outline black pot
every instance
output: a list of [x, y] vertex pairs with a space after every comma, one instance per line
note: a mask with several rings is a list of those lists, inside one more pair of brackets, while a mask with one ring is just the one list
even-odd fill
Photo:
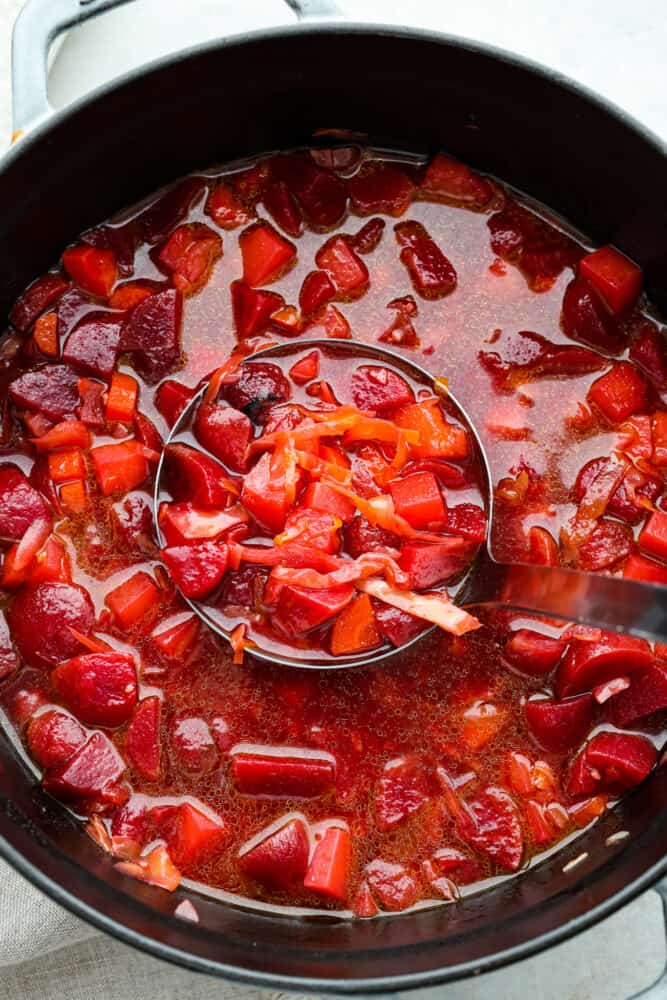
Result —
[[[571, 219], [597, 242], [613, 242], [642, 265], [651, 298], [667, 306], [667, 150], [629, 117], [557, 75], [498, 51], [444, 36], [395, 28], [318, 23], [218, 41], [163, 60], [101, 89], [62, 112], [38, 121], [5, 157], [0, 167], [0, 310], [4, 315], [21, 289], [56, 259], [64, 245], [82, 230], [185, 172], [249, 154], [310, 143], [316, 129], [337, 127], [365, 132], [373, 145], [425, 153], [443, 148], [523, 189]], [[582, 837], [523, 874], [455, 904], [372, 921], [304, 920], [232, 907], [179, 889], [173, 896], [122, 876], [57, 803], [45, 796], [6, 736], [2, 738], [0, 851], [15, 867], [49, 895], [95, 925], [155, 955], [195, 969], [269, 987], [343, 994], [390, 992], [462, 978], [520, 959], [579, 932], [648, 888], [667, 870], [664, 847], [667, 842], [667, 772], [662, 768]], [[81, 8], [75, 0], [33, 0], [15, 35], [16, 105], [21, 120], [48, 111], [34, 33], [43, 42], [82, 16], [120, 2], [99, 0]], [[173, 917], [174, 905], [190, 894], [201, 919], [197, 926]], [[630, 836], [609, 842], [610, 835], [622, 829]]]

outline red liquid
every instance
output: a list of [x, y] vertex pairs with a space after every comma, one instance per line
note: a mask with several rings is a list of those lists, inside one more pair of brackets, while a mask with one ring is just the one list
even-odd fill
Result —
[[[272, 161], [273, 184], [264, 165], [232, 177], [234, 198], [216, 189], [217, 172], [154, 209], [128, 213], [121, 227], [88, 238], [103, 255], [70, 254], [63, 259], [73, 286], [53, 277], [34, 310], [35, 292], [12, 315], [21, 333], [4, 342], [3, 386], [35, 368], [48, 372], [45, 381], [14, 384], [5, 407], [3, 460], [29, 473], [39, 453], [32, 486], [65, 508], [55, 512], [6, 470], [0, 498], [7, 614], [22, 661], [18, 664], [7, 633], [2, 643], [2, 702], [45, 776], [45, 787], [83, 816], [95, 816], [92, 830], [135, 875], [174, 888], [179, 874], [254, 899], [370, 915], [453, 896], [465, 885], [514, 870], [591, 820], [652, 768], [656, 754], [641, 732], [658, 741], [667, 694], [663, 649], [580, 631], [551, 643], [565, 627], [501, 614], [483, 616], [484, 628], [461, 638], [437, 631], [383, 669], [329, 674], [233, 662], [231, 654], [195, 623], [160, 566], [150, 515], [152, 479], [159, 439], [133, 411], [131, 383], [117, 383], [106, 423], [107, 394], [114, 367], [137, 381], [139, 411], [166, 437], [182, 386], [191, 387], [223, 362], [237, 343], [229, 285], [243, 274], [296, 308], [276, 317], [278, 298], [252, 333], [256, 343], [280, 340], [291, 322], [305, 338], [349, 331], [356, 340], [383, 341], [448, 380], [485, 439], [497, 488], [493, 549], [500, 560], [546, 560], [667, 582], [661, 498], [667, 457], [663, 398], [667, 383], [663, 330], [637, 303], [637, 271], [590, 257], [573, 280], [586, 247], [553, 224], [520, 212], [506, 190], [458, 167], [426, 174], [409, 164], [379, 176], [367, 166], [353, 182], [316, 172], [302, 159]], [[355, 234], [377, 217], [356, 249], [368, 272], [338, 272], [321, 249], [336, 232]], [[282, 243], [242, 259], [238, 236], [268, 211], [282, 220]], [[317, 268], [336, 278], [333, 298], [303, 322], [305, 276]], [[92, 438], [44, 448], [45, 435], [67, 415], [85, 420]], [[560, 700], [526, 712], [526, 700], [555, 691]], [[617, 725], [621, 736], [597, 738], [577, 757], [589, 734]], [[57, 590], [69, 576], [89, 592]], [[97, 448], [121, 442], [128, 447], [94, 454]], [[252, 327], [248, 306], [236, 319]], [[56, 321], [34, 321], [55, 309]]]

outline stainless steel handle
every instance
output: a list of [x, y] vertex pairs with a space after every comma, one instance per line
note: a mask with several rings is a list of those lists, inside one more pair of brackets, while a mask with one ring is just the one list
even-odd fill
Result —
[[509, 607], [519, 611], [543, 614], [608, 630], [624, 632], [647, 639], [667, 642], [667, 588], [631, 580], [556, 567], [522, 564], [498, 564], [487, 554], [481, 553], [456, 602], [468, 606], [480, 605]]
[[[18, 136], [52, 113], [47, 92], [47, 57], [53, 41], [66, 30], [104, 12], [127, 3], [132, 0], [28, 0], [20, 11], [14, 26], [12, 41], [12, 88], [14, 137]], [[305, 20], [340, 16], [341, 12], [332, 0], [283, 0], [301, 21]]]

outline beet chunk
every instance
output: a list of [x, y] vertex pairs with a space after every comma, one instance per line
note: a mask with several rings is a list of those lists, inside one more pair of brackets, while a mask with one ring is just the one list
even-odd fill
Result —
[[156, 243], [165, 238], [178, 224], [184, 220], [195, 203], [201, 197], [206, 185], [203, 177], [188, 177], [171, 187], [146, 209], [141, 214], [136, 221], [145, 240], [151, 243]]
[[226, 398], [230, 405], [244, 412], [252, 421], [261, 420], [265, 408], [270, 404], [287, 401], [292, 393], [286, 377], [277, 365], [263, 362], [249, 362], [241, 367], [239, 381], [229, 386], [226, 391]]
[[344, 526], [344, 546], [346, 550], [352, 557], [356, 558], [364, 553], [386, 548], [400, 548], [401, 540], [395, 535], [381, 528], [373, 526], [364, 518], [359, 515]]
[[65, 763], [83, 744], [86, 738], [85, 731], [73, 717], [57, 709], [50, 709], [31, 719], [27, 732], [28, 745], [32, 756], [42, 767], [51, 768]]
[[220, 403], [204, 404], [198, 408], [194, 426], [194, 432], [198, 442], [233, 471], [242, 472], [246, 469], [246, 449], [252, 437], [252, 425], [248, 416], [231, 406]]
[[50, 519], [48, 508], [43, 496], [34, 488], [20, 469], [12, 464], [1, 464], [0, 469], [0, 538], [10, 541], [19, 541], [33, 522], [39, 519]]
[[81, 721], [88, 724], [109, 727], [119, 726], [129, 718], [137, 701], [137, 681], [134, 660], [130, 654], [112, 650], [108, 652], [90, 653], [74, 657], [59, 665], [53, 673], [52, 679], [63, 699]]
[[268, 836], [258, 844], [240, 855], [239, 860], [239, 867], [245, 875], [274, 890], [287, 890], [296, 888], [302, 881], [307, 869], [310, 846], [307, 829], [301, 820], [293, 819]]
[[13, 638], [20, 654], [31, 665], [49, 667], [76, 654], [80, 649], [80, 644], [70, 632], [70, 627], [86, 635], [91, 630], [95, 615], [93, 604], [86, 590], [81, 587], [60, 582], [51, 581], [23, 588], [15, 597], [10, 608], [8, 617]]
[[9, 315], [10, 322], [14, 328], [23, 333], [27, 333], [39, 315], [56, 302], [69, 287], [69, 282], [58, 272], [48, 272], [30, 285], [17, 300]]
[[40, 413], [50, 420], [57, 421], [74, 414], [80, 401], [76, 374], [68, 365], [59, 364], [35, 368], [18, 377], [9, 385], [9, 395], [15, 405], [20, 408], [26, 408]]
[[127, 798], [127, 790], [119, 784], [125, 769], [125, 765], [120, 755], [108, 737], [100, 732], [95, 732], [84, 746], [63, 764], [53, 769], [45, 776], [43, 784], [46, 791], [60, 799], [80, 803], [84, 811], [102, 811], [114, 805], [122, 804]]
[[117, 319], [101, 316], [92, 316], [84, 319], [77, 325], [68, 338], [63, 351], [63, 359], [74, 366], [105, 379], [109, 378], [114, 371], [120, 338], [122, 323]]
[[19, 666], [19, 659], [13, 647], [7, 621], [4, 612], [0, 612], [0, 681], [11, 673]]
[[121, 333], [120, 348], [133, 353], [134, 366], [147, 382], [154, 384], [166, 375], [180, 356], [180, 331], [182, 312], [182, 294], [175, 289], [167, 289], [145, 299], [137, 305], [126, 321]]

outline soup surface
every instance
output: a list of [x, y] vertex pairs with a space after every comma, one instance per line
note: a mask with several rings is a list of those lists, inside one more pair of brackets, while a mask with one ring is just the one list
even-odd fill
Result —
[[[611, 246], [596, 250], [546, 210], [441, 153], [428, 163], [351, 147], [287, 153], [187, 178], [143, 205], [82, 235], [16, 302], [1, 349], [0, 474], [0, 700], [49, 792], [75, 812], [120, 871], [172, 891], [183, 877], [246, 899], [371, 916], [428, 901], [450, 901], [489, 877], [516, 872], [558, 841], [592, 822], [656, 766], [667, 701], [667, 650], [636, 639], [507, 613], [480, 613], [478, 629], [438, 628], [380, 667], [327, 673], [259, 663], [246, 650], [259, 635], [283, 649], [341, 655], [404, 644], [425, 628], [417, 595], [436, 591], [444, 608], [454, 542], [468, 559], [485, 534], [484, 496], [464, 453], [444, 449], [442, 401], [407, 379], [387, 404], [390, 374], [358, 375], [365, 363], [336, 354], [335, 340], [349, 339], [388, 346], [448, 382], [475, 422], [491, 460], [495, 499], [492, 547], [498, 559], [560, 564], [667, 585], [667, 410], [665, 330], [641, 294], [641, 270]], [[214, 372], [213, 387], [165, 456], [166, 489], [157, 538], [151, 494], [164, 440], [186, 405]], [[304, 351], [281, 363], [248, 357], [267, 344], [331, 337], [333, 347]], [[176, 586], [219, 612], [232, 633], [233, 650], [200, 624]], [[270, 548], [282, 558], [267, 563], [251, 553]], [[303, 430], [328, 419], [329, 436]]]

